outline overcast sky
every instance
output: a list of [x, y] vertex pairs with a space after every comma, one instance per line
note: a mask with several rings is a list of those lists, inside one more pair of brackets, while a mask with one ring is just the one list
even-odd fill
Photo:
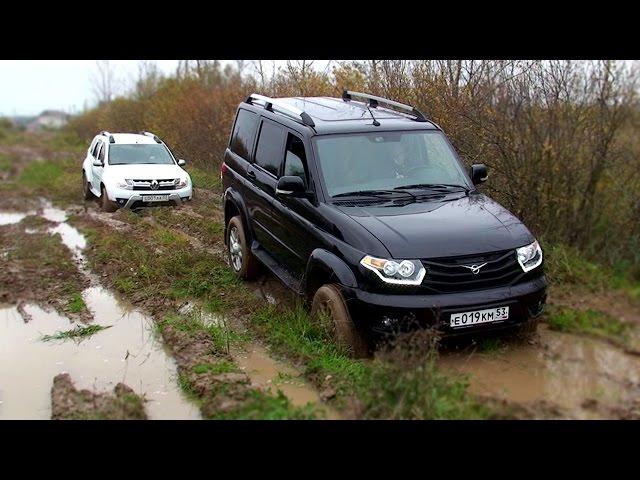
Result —
[[[91, 80], [96, 71], [96, 60], [0, 60], [0, 116], [27, 115], [36, 115], [46, 109], [54, 109], [74, 113], [81, 111], [85, 104], [91, 106], [95, 103]], [[138, 61], [132, 60], [113, 60], [109, 62], [114, 68], [117, 78], [130, 86], [137, 73]], [[165, 74], [174, 73], [179, 60], [158, 60], [157, 65]], [[324, 68], [328, 61], [315, 61], [315, 65]], [[285, 65], [285, 61], [277, 61], [277, 65]]]

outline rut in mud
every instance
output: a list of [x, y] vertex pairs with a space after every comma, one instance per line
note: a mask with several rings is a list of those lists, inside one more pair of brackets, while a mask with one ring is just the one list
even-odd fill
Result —
[[605, 341], [583, 336], [552, 331], [543, 324], [538, 327], [537, 340], [528, 342], [505, 341], [487, 352], [479, 352], [470, 347], [462, 352], [443, 353], [440, 358], [440, 366], [448, 371], [469, 375], [471, 392], [482, 397], [503, 401], [509, 405], [517, 405], [533, 418], [566, 418], [583, 419], [640, 418], [640, 356], [629, 354]]
[[78, 264], [80, 274], [88, 275], [91, 285], [82, 292], [82, 298], [92, 315], [94, 323], [110, 328], [77, 342], [71, 341], [42, 342], [42, 337], [73, 328], [74, 323], [59, 313], [29, 303], [18, 306], [4, 306], [0, 311], [0, 418], [13, 419], [44, 419], [52, 417], [50, 393], [52, 380], [58, 374], [69, 373], [79, 388], [101, 391], [113, 390], [117, 384], [124, 382], [145, 399], [145, 408], [150, 418], [182, 419], [199, 418], [198, 408], [184, 397], [176, 382], [176, 366], [153, 331], [154, 325], [150, 318], [120, 301], [112, 294], [100, 286], [95, 276], [87, 271], [82, 250], [86, 244], [84, 237], [66, 222], [66, 213], [46, 203], [40, 214], [56, 224], [48, 229], [49, 233], [58, 233]]

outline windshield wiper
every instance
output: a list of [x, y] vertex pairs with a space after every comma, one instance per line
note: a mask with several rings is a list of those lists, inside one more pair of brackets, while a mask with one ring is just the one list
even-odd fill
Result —
[[461, 185], [454, 184], [434, 183], [423, 183], [421, 184], [414, 184], [406, 185], [395, 187], [395, 190], [414, 189], [419, 189], [444, 190], [463, 190], [466, 192], [470, 191], [468, 187]]
[[383, 198], [393, 194], [402, 193], [411, 196], [414, 200], [417, 196], [407, 191], [393, 190], [363, 190], [348, 192], [337, 194], [332, 196], [332, 198], [354, 196], [369, 196], [379, 198]]

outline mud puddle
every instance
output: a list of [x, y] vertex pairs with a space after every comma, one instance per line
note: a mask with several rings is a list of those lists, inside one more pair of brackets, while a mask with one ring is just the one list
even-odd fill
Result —
[[545, 401], [559, 407], [562, 417], [584, 419], [611, 418], [611, 411], [623, 409], [640, 396], [640, 357], [626, 354], [621, 350], [603, 341], [581, 336], [550, 331], [544, 324], [538, 327], [539, 341], [534, 345], [511, 344], [492, 352], [482, 353], [456, 352], [442, 353], [440, 363], [446, 370], [469, 375], [470, 391], [476, 394], [505, 400], [519, 404], [531, 405], [536, 402]]
[[60, 373], [69, 373], [80, 388], [101, 391], [111, 390], [120, 382], [127, 383], [138, 395], [144, 395], [147, 401], [145, 407], [151, 419], [199, 419], [199, 409], [183, 397], [176, 382], [177, 374], [176, 365], [153, 334], [153, 321], [139, 312], [124, 307], [110, 293], [99, 287], [91, 287], [83, 292], [83, 297], [98, 324], [111, 327], [78, 342], [68, 341], [43, 342], [40, 337], [73, 328], [74, 324], [54, 311], [48, 312], [35, 305], [27, 305], [23, 307], [30, 320], [26, 324], [17, 307], [7, 306], [0, 309], [0, 419], [49, 419], [51, 414], [50, 393], [53, 377]]
[[[98, 391], [110, 391], [121, 381], [147, 400], [145, 407], [151, 419], [200, 419], [199, 409], [184, 397], [177, 384], [177, 366], [154, 333], [152, 319], [122, 303], [100, 285], [96, 277], [89, 271], [82, 251], [86, 246], [86, 240], [80, 232], [66, 222], [66, 211], [54, 207], [44, 201], [36, 213], [53, 223], [47, 230], [51, 234], [58, 233], [78, 264], [79, 272], [91, 279], [91, 286], [82, 292], [83, 299], [97, 324], [111, 327], [80, 341], [64, 341], [42, 342], [41, 336], [71, 329], [76, 325], [54, 311], [46, 311], [34, 304], [0, 307], [0, 419], [48, 419], [51, 415], [51, 389], [53, 377], [60, 373], [69, 373], [78, 387]], [[35, 211], [24, 214], [1, 214], [0, 219], [17, 223]]]
[[294, 406], [304, 406], [309, 403], [316, 405], [318, 409], [323, 410], [327, 419], [336, 419], [340, 418], [337, 412], [324, 404], [318, 392], [302, 378], [301, 373], [289, 365], [283, 363], [272, 358], [264, 347], [258, 344], [253, 344], [245, 351], [231, 352], [233, 359], [249, 377], [253, 385], [266, 389], [270, 388], [274, 391], [281, 390]]

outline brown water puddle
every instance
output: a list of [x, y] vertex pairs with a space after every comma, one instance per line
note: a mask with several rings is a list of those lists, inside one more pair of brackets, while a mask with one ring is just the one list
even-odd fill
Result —
[[558, 406], [572, 418], [606, 418], [611, 409], [627, 405], [640, 396], [640, 357], [626, 354], [621, 350], [605, 342], [582, 336], [561, 333], [549, 330], [544, 324], [538, 328], [539, 342], [535, 345], [507, 345], [505, 349], [490, 353], [445, 353], [441, 355], [440, 363], [446, 370], [469, 375], [471, 392], [523, 404], [544, 400]]
[[340, 418], [338, 413], [323, 403], [316, 389], [306, 382], [295, 368], [272, 358], [264, 347], [258, 344], [253, 344], [245, 351], [232, 351], [232, 356], [241, 369], [247, 373], [254, 385], [274, 391], [281, 390], [295, 406], [304, 406], [310, 403], [315, 404], [319, 410], [323, 410], [326, 419], [336, 419]]
[[71, 340], [48, 342], [41, 341], [42, 335], [70, 329], [75, 325], [54, 311], [48, 312], [35, 305], [26, 305], [23, 310], [30, 316], [29, 322], [25, 322], [15, 306], [0, 308], [0, 419], [50, 419], [50, 391], [53, 377], [59, 373], [69, 373], [78, 387], [101, 391], [112, 390], [119, 381], [125, 383], [147, 399], [146, 409], [151, 419], [199, 419], [199, 410], [183, 396], [176, 382], [177, 372], [175, 363], [154, 335], [152, 320], [139, 312], [123, 307], [110, 293], [99, 287], [91, 287], [83, 292], [85, 302], [94, 315], [96, 323], [111, 327], [77, 343]]
[[[82, 250], [86, 247], [86, 239], [79, 231], [66, 223], [67, 213], [44, 201], [37, 213], [54, 224], [46, 231], [60, 234], [62, 241], [71, 251], [81, 273], [89, 278], [92, 286], [81, 293], [97, 324], [111, 327], [79, 342], [67, 341], [42, 342], [41, 337], [74, 328], [75, 324], [53, 311], [46, 311], [36, 305], [23, 306], [25, 319], [16, 306], [0, 306], [0, 419], [49, 419], [51, 414], [50, 393], [53, 377], [60, 373], [69, 373], [77, 387], [110, 392], [118, 382], [122, 382], [147, 399], [146, 410], [151, 419], [200, 419], [199, 408], [184, 397], [177, 383], [177, 366], [154, 333], [152, 319], [118, 300], [109, 292], [100, 286], [95, 276], [88, 270]], [[17, 223], [28, 214], [4, 214], [1, 218]]]

